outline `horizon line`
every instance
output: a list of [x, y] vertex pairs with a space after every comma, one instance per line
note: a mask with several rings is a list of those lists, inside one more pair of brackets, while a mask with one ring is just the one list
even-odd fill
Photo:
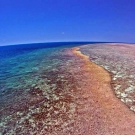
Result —
[[21, 45], [34, 44], [46, 44], [49, 43], [47, 44], [52, 43], [118, 43], [131, 44], [135, 44], [135, 43], [131, 42], [122, 42], [118, 41], [120, 42], [105, 41], [51, 41], [47, 42], [32, 42], [24, 43], [20, 43], [10, 44], [0, 45], [0, 47], [5, 46], [16, 46]]

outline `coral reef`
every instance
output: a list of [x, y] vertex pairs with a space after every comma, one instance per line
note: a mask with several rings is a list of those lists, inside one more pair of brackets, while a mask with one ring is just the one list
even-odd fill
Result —
[[111, 85], [117, 97], [128, 106], [131, 110], [135, 112], [135, 78], [135, 55], [134, 57], [135, 51], [135, 45], [133, 44], [112, 43], [111, 43], [107, 44], [99, 44], [82, 46], [81, 49], [82, 53], [88, 55], [91, 61], [101, 66], [108, 71], [111, 75], [112, 80], [111, 81]]

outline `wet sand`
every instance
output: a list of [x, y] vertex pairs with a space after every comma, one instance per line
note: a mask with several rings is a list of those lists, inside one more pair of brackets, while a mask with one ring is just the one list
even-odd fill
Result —
[[[82, 91], [80, 93], [80, 98], [78, 101], [78, 105], [80, 102], [80, 106], [78, 106], [77, 111], [77, 118], [76, 118], [74, 134], [89, 135], [134, 135], [135, 129], [135, 116], [133, 112], [129, 110], [129, 108], [118, 99], [115, 96], [110, 84], [111, 80], [111, 77], [109, 73], [103, 68], [95, 64], [90, 61], [88, 56], [82, 54], [79, 50], [79, 48], [73, 48], [71, 52], [79, 58], [80, 58], [81, 71], [83, 76], [82, 77], [82, 85], [83, 83], [85, 84], [80, 87], [82, 87]], [[78, 64], [79, 66], [79, 61]]]

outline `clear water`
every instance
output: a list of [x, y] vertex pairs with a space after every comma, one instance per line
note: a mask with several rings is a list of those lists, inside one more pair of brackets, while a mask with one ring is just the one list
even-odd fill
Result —
[[[49, 134], [53, 128], [61, 128], [64, 122], [68, 125], [72, 124], [73, 119], [74, 115], [75, 106], [76, 106], [71, 95], [73, 95], [75, 88], [75, 86], [73, 82], [73, 78], [68, 71], [68, 66], [73, 63], [71, 56], [65, 55], [65, 49], [84, 43], [52, 43], [50, 44], [34, 44], [15, 46], [0, 47], [0, 134], [5, 135], [18, 134], [40, 134], [40, 129]], [[68, 117], [70, 113], [70, 118]]]
[[65, 132], [65, 129], [69, 134], [72, 130], [73, 124], [76, 116], [75, 112], [77, 104], [76, 105], [77, 89], [77, 82], [75, 82], [75, 77], [73, 72], [75, 71], [74, 67], [76, 58], [72, 55], [68, 54], [69, 48], [80, 45], [89, 43], [81, 43], [77, 42], [71, 43], [61, 43], [31, 44], [14, 46], [10, 46], [0, 47], [0, 135], [33, 135], [52, 134], [61, 131]]

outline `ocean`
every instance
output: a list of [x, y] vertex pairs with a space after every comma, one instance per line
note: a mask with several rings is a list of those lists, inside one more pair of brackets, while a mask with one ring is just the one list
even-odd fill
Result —
[[[135, 117], [133, 112], [135, 112], [134, 105], [134, 97], [135, 93], [134, 88], [135, 80], [134, 82], [135, 56], [134, 58], [135, 49], [134, 45], [129, 44], [125, 45], [118, 44], [101, 44], [101, 42], [57, 42], [55, 43], [44, 43], [26, 44], [6, 46], [1, 46], [0, 49], [0, 135], [64, 135], [93, 134], [91, 135], [100, 134], [117, 134], [121, 133], [125, 134], [134, 134]], [[79, 46], [80, 52], [77, 51]]]
[[[67, 116], [69, 109], [63, 113], [61, 112], [62, 106], [66, 108], [71, 108], [69, 107], [72, 103], [72, 109], [74, 110], [75, 105], [69, 93], [73, 94], [73, 91], [69, 91], [75, 88], [73, 77], [68, 71], [68, 67], [72, 64], [74, 59], [73, 56], [69, 56], [65, 53], [67, 49], [72, 47], [81, 45], [89, 43], [87, 42], [64, 42], [56, 43], [42, 43], [17, 45], [5, 46], [0, 46], [0, 134], [5, 135], [18, 134], [16, 135], [29, 134], [39, 134], [39, 130], [45, 130], [49, 133], [55, 126], [52, 124], [59, 121], [59, 117], [61, 117], [62, 121], [68, 121]], [[54, 112], [56, 112], [55, 119], [54, 116]], [[61, 124], [56, 125], [59, 127]], [[46, 127], [48, 129], [43, 129]]]

